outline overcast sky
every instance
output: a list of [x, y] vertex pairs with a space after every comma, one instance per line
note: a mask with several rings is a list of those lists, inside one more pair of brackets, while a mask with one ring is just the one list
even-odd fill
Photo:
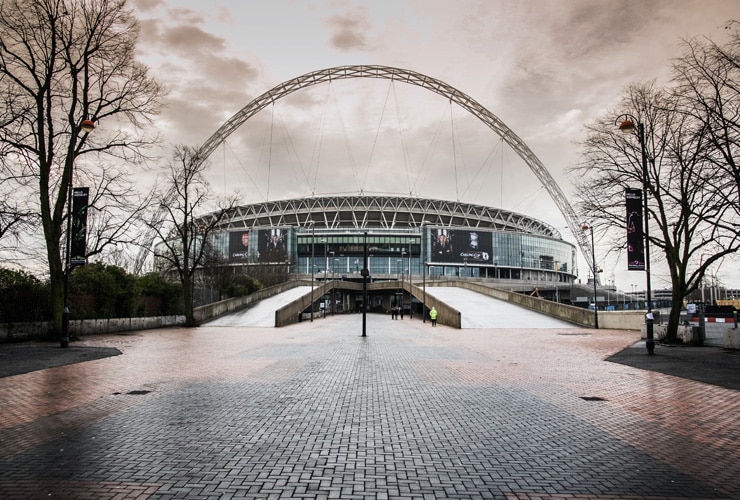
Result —
[[[385, 65], [421, 73], [442, 81], [478, 101], [524, 140], [567, 196], [574, 192], [566, 170], [577, 161], [583, 125], [615, 109], [628, 84], [655, 79], [659, 84], [668, 80], [671, 60], [681, 53], [680, 39], [705, 35], [722, 42], [727, 20], [740, 18], [738, 0], [477, 0], [269, 0], [134, 0], [135, 11], [142, 23], [139, 56], [170, 90], [158, 125], [167, 143], [200, 146], [227, 120], [256, 97], [293, 78], [322, 69], [346, 65]], [[234, 132], [211, 156], [209, 179], [215, 191], [239, 191], [243, 204], [299, 196], [357, 192], [407, 194], [491, 205], [530, 215], [557, 228], [567, 241], [575, 242], [553, 200], [525, 163], [479, 120], [438, 95], [415, 86], [374, 79], [352, 79], [301, 89], [265, 108]], [[644, 273], [626, 272], [625, 258], [608, 258], [597, 242], [597, 259], [604, 270], [602, 282], [614, 280], [620, 289], [630, 291], [632, 283], [644, 288]], [[739, 264], [726, 262], [720, 272], [729, 286], [740, 287]], [[653, 289], [669, 286], [656, 264], [653, 274]], [[578, 256], [581, 280], [589, 274], [583, 256]]]

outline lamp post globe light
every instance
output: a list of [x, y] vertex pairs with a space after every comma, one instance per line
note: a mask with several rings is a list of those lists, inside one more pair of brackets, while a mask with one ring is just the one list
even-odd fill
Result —
[[641, 150], [642, 172], [643, 210], [644, 239], [646, 284], [646, 307], [647, 309], [645, 317], [646, 333], [646, 348], [649, 355], [654, 354], [654, 340], [653, 329], [654, 317], [652, 311], [650, 268], [649, 231], [648, 194], [648, 174], [644, 124], [631, 114], [624, 114], [616, 118], [615, 124], [617, 124], [620, 131], [626, 134], [632, 134], [636, 132]]
[[[62, 329], [60, 341], [60, 347], [65, 348], [69, 346], [69, 330], [70, 312], [68, 299], [69, 297], [69, 279], [71, 271], [71, 259], [70, 261], [71, 245], [72, 197], [74, 173], [74, 158], [69, 173], [67, 192], [67, 223], [65, 245], [65, 252], [63, 281], [63, 300]], [[95, 127], [94, 121], [85, 118], [80, 124], [80, 130], [86, 135], [93, 131]]]
[[596, 264], [593, 226], [585, 223], [581, 226], [583, 231], [590, 231], [591, 239], [592, 255], [593, 277], [593, 289], [594, 317], [594, 325], [597, 330], [599, 327], [598, 317], [597, 296], [597, 275], [599, 271]]

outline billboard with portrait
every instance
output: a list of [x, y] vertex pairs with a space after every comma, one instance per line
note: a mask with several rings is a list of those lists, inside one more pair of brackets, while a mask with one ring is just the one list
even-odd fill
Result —
[[287, 249], [287, 229], [274, 228], [258, 231], [259, 247], [259, 262], [279, 263], [287, 261], [288, 256]]
[[465, 230], [455, 230], [440, 228], [431, 230], [432, 242], [430, 256], [430, 262], [437, 262], [481, 264], [490, 264], [492, 252], [492, 234], [488, 232]]
[[229, 262], [245, 262], [248, 260], [249, 248], [249, 233], [248, 229], [243, 231], [229, 233]]

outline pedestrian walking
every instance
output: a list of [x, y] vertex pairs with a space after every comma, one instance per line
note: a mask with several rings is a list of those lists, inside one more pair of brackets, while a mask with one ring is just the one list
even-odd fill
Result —
[[435, 307], [432, 307], [429, 313], [430, 318], [432, 323], [432, 326], [436, 326], [437, 314], [437, 309], [436, 311]]

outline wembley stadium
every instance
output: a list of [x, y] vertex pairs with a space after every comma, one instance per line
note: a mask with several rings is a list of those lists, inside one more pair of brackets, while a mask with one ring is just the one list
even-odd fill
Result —
[[235, 267], [281, 265], [290, 273], [350, 278], [362, 270], [364, 250], [367, 244], [369, 273], [376, 279], [396, 278], [400, 275], [437, 277], [448, 276], [497, 280], [504, 285], [572, 283], [576, 278], [576, 247], [563, 240], [559, 231], [546, 223], [518, 213], [479, 205], [415, 197], [359, 196], [330, 196], [272, 201], [240, 206], [231, 211], [213, 235], [212, 245], [222, 262]]
[[[311, 195], [271, 199], [233, 208], [222, 218], [214, 213], [201, 215], [203, 221], [221, 220], [207, 242], [220, 266], [254, 275], [268, 269], [300, 279], [310, 276], [312, 288], [316, 280], [362, 281], [365, 273], [372, 282], [397, 280], [422, 281], [451, 279], [488, 280], [498, 288], [540, 296], [560, 302], [588, 304], [587, 294], [581, 289], [570, 299], [571, 291], [577, 288], [577, 249], [589, 256], [591, 246], [569, 201], [542, 163], [523, 141], [497, 117], [474, 99], [444, 82], [416, 72], [393, 67], [360, 65], [328, 68], [308, 73], [278, 85], [257, 97], [230, 118], [200, 147], [194, 161], [203, 162], [218, 148], [223, 147], [226, 158], [226, 140], [252, 117], [268, 106], [301, 89], [345, 79], [378, 79], [409, 84], [439, 95], [479, 120], [485, 128], [493, 132], [529, 167], [564, 218], [575, 240], [576, 246], [564, 240], [559, 230], [549, 224], [518, 212], [465, 201], [453, 201], [416, 194], [372, 194], [362, 182], [352, 194], [317, 194], [316, 183], [318, 171], [303, 183]], [[270, 156], [267, 171], [280, 162]], [[270, 190], [258, 190], [260, 198]], [[414, 186], [409, 186], [409, 193], [417, 192]]]

